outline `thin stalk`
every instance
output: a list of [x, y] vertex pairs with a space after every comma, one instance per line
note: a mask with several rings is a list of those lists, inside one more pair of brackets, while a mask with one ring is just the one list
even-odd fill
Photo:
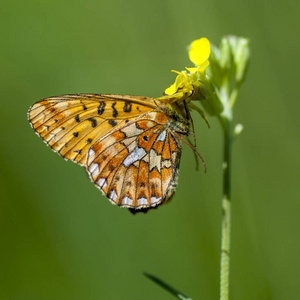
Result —
[[232, 132], [231, 115], [223, 116], [225, 115], [219, 117], [220, 123], [221, 123], [224, 135], [223, 165], [223, 186], [222, 209], [222, 230], [221, 253], [221, 261], [220, 284], [220, 300], [229, 300], [229, 284], [230, 262], [230, 248], [231, 230], [230, 232], [231, 226], [231, 155], [233, 136]]

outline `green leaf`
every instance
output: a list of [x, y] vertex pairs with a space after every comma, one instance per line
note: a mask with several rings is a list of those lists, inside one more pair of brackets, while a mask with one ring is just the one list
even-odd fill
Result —
[[170, 293], [179, 299], [186, 300], [193, 300], [185, 295], [174, 288], [172, 287], [168, 284], [163, 281], [155, 276], [148, 273], [144, 272], [144, 275], [159, 285], [163, 288], [170, 292]]

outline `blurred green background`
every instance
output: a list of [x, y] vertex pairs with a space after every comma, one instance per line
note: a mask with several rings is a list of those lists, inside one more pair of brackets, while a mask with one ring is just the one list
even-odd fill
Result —
[[147, 214], [132, 215], [127, 210], [111, 205], [91, 183], [83, 168], [65, 161], [43, 144], [30, 127], [25, 116], [29, 106], [45, 97], [68, 93], [118, 93], [159, 97], [175, 78], [170, 69], [181, 70], [186, 66], [191, 67], [185, 47], [193, 40], [204, 36], [217, 45], [223, 35], [232, 34], [251, 38], [252, 55], [246, 83], [242, 86], [235, 110], [235, 121], [244, 123], [244, 132], [234, 143], [233, 162], [232, 250], [230, 293], [232, 299], [300, 299], [299, 277], [300, 225], [299, 84], [299, 1], [235, 0], [190, 1], [168, 0], [140, 1], [136, 0], [86, 1], [31, 0], [25, 1], [6, 1], [0, 3], [1, 118], [0, 159], [0, 226], [1, 230], [0, 261], [0, 299], [174, 299], [171, 295], [144, 277], [143, 270], [155, 274], [194, 299], [218, 299], [221, 216], [221, 173], [222, 139], [220, 126], [215, 119], [209, 118], [211, 129], [207, 128], [198, 115], [194, 115], [199, 152], [204, 156], [209, 171], [205, 175], [202, 167], [197, 173], [193, 152], [184, 146], [177, 192], [171, 203]]

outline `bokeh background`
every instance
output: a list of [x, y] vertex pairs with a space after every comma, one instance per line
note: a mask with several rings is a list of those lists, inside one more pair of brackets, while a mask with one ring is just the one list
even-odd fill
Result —
[[300, 299], [299, 277], [300, 254], [299, 131], [299, 24], [300, 1], [234, 0], [223, 1], [135, 0], [88, 1], [54, 0], [3, 1], [0, 5], [0, 28], [1, 36], [0, 59], [1, 92], [0, 185], [0, 299], [174, 299], [171, 295], [144, 277], [141, 272], [146, 271], [156, 275], [194, 299], [218, 299], [221, 216], [221, 173], [222, 139], [220, 126], [214, 118], [209, 118], [211, 129], [207, 128], [198, 115], [194, 115], [199, 152], [204, 156], [209, 171], [205, 175], [202, 167], [197, 173], [193, 152], [184, 146], [177, 193], [171, 203], [147, 214], [132, 215], [126, 210], [112, 205], [90, 182], [83, 168], [64, 160], [45, 146], [29, 126], [26, 116], [29, 106], [42, 98], [67, 93], [118, 93], [158, 97], [175, 79], [170, 69], [181, 70], [190, 64], [185, 47], [193, 40], [204, 36], [217, 45], [223, 35], [232, 34], [251, 38], [252, 57], [246, 83], [242, 86], [235, 110], [235, 121], [244, 124], [244, 133], [235, 141], [233, 156], [232, 243], [231, 278], [230, 287], [231, 299]]

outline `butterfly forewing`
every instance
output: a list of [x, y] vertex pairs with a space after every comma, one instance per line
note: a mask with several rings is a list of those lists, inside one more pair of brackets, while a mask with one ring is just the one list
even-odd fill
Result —
[[87, 152], [91, 145], [104, 135], [108, 134], [119, 126], [128, 122], [138, 116], [152, 110], [156, 107], [153, 103], [152, 98], [123, 95], [106, 95], [85, 94], [67, 95], [48, 98], [35, 103], [30, 109], [28, 113], [29, 120], [35, 130], [46, 143], [55, 151], [64, 157], [85, 166], [87, 156]]

